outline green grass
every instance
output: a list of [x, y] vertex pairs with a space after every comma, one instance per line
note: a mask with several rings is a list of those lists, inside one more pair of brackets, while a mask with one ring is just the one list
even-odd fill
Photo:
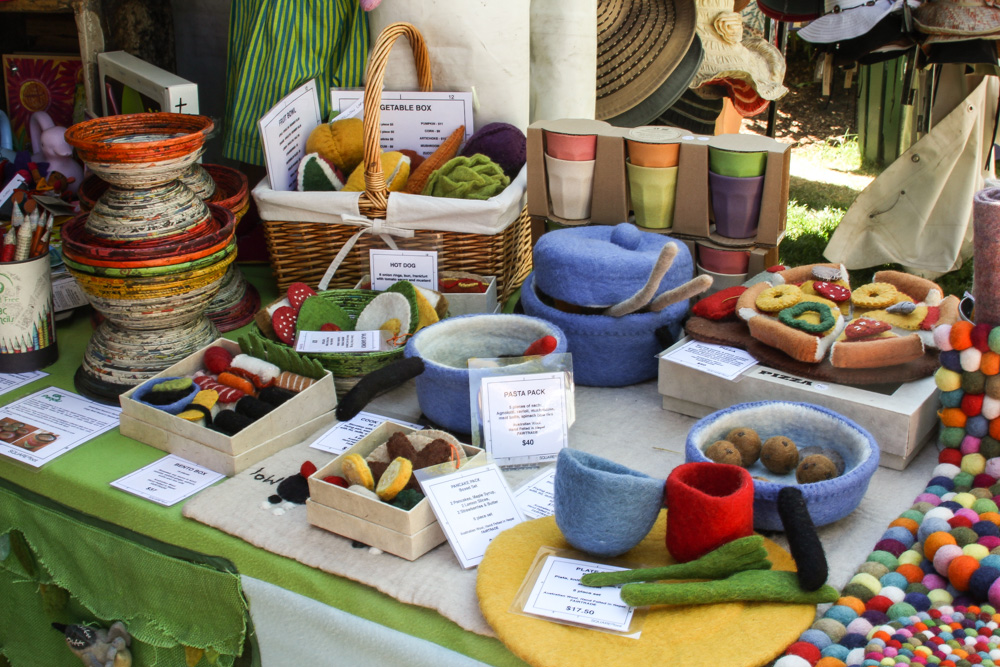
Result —
[[[792, 176], [790, 184], [785, 237], [780, 246], [780, 261], [788, 267], [827, 261], [822, 255], [830, 237], [860, 190], [844, 184], [823, 182], [820, 175], [814, 178]], [[824, 144], [814, 144], [797, 152], [794, 159], [807, 161], [835, 171], [873, 177], [880, 173], [877, 168], [863, 166], [856, 137], [850, 136], [828, 141]], [[963, 295], [965, 291], [972, 291], [972, 260], [957, 270], [936, 278], [946, 294]], [[871, 282], [874, 273], [884, 269], [903, 270], [898, 264], [885, 265], [851, 270], [852, 285], [860, 285]]]

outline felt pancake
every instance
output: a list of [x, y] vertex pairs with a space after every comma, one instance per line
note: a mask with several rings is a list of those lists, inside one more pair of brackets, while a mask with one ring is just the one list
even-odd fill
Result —
[[[638, 640], [578, 627], [573, 627], [511, 612], [511, 605], [540, 548], [571, 549], [551, 516], [522, 523], [499, 534], [490, 545], [478, 569], [477, 592], [481, 611], [499, 637], [512, 652], [530, 664], [538, 666], [576, 665], [580, 667], [622, 664], [669, 665], [673, 667], [702, 667], [707, 664], [743, 667], [765, 664], [779, 656], [814, 621], [816, 606], [778, 603], [735, 603], [689, 606], [650, 606]], [[608, 561], [630, 567], [640, 564], [651, 568], [675, 562], [664, 548], [667, 514], [662, 510], [652, 530], [641, 543], [619, 559]], [[794, 570], [794, 562], [789, 554], [770, 540], [764, 539], [768, 555], [777, 570]], [[570, 557], [590, 560], [583, 554]]]

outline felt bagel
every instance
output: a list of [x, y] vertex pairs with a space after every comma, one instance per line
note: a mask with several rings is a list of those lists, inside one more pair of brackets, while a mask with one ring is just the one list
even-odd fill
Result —
[[857, 307], [867, 309], [881, 309], [890, 306], [896, 302], [899, 292], [894, 284], [874, 282], [864, 285], [853, 290], [851, 297], [852, 303]]
[[873, 277], [873, 281], [877, 283], [886, 283], [894, 285], [900, 291], [919, 303], [923, 303], [929, 306], [939, 305], [943, 297], [943, 290], [937, 283], [921, 277], [898, 271], [887, 270], [876, 272]]
[[754, 302], [757, 309], [769, 313], [776, 313], [799, 303], [802, 299], [802, 292], [798, 286], [785, 284], [769, 287], [761, 292], [757, 297]]

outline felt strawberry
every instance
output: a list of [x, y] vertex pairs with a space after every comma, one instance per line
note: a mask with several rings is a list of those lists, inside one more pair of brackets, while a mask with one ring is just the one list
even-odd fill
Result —
[[317, 295], [316, 291], [303, 282], [294, 282], [289, 286], [287, 296], [293, 310], [297, 313], [303, 303], [308, 297]]
[[302, 476], [307, 478], [317, 471], [317, 466], [310, 461], [305, 461], [301, 466], [299, 471]]
[[324, 477], [322, 481], [339, 486], [343, 488], [348, 488], [349, 484], [343, 477], [330, 475], [332, 476]]
[[342, 331], [341, 327], [334, 323], [325, 323], [320, 327], [320, 331], [329, 332]]
[[555, 337], [548, 335], [537, 340], [526, 348], [522, 356], [547, 355], [556, 349], [557, 345], [557, 341]]
[[866, 338], [891, 330], [891, 325], [885, 322], [880, 321], [867, 318], [860, 318], [850, 322], [845, 329], [845, 335], [848, 340], [858, 340]]
[[274, 311], [272, 318], [272, 325], [276, 335], [283, 342], [288, 345], [292, 345], [294, 342], [296, 330], [297, 312], [291, 306], [282, 306]]
[[817, 294], [837, 303], [847, 301], [851, 298], [851, 294], [850, 290], [839, 284], [823, 281], [814, 281], [813, 288]]

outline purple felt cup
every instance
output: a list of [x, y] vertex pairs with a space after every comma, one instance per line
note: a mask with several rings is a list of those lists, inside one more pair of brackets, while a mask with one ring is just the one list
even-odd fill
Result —
[[709, 182], [712, 205], [717, 233], [724, 237], [738, 239], [753, 238], [757, 232], [764, 181], [764, 176], [750, 177], [727, 177], [709, 171]]

